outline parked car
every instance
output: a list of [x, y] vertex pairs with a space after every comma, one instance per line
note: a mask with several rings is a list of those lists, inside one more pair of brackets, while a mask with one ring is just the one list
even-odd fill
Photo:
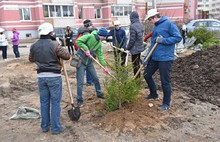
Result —
[[206, 27], [208, 29], [206, 30], [213, 31], [220, 31], [220, 21], [215, 19], [196, 19], [198, 20], [193, 20], [188, 23], [187, 25], [187, 29], [188, 31], [192, 31], [196, 28]]
[[[65, 32], [66, 28], [60, 27], [58, 28], [56, 28], [54, 29], [55, 37], [59, 39], [59, 41], [60, 45], [64, 46], [65, 34]], [[73, 32], [73, 36], [72, 39], [74, 43], [74, 40], [78, 33], [78, 29], [76, 28], [71, 28], [71, 29]]]

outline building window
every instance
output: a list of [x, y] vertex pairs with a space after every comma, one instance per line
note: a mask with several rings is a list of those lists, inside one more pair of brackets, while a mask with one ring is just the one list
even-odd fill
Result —
[[83, 9], [84, 8], [80, 7], [78, 9], [78, 17], [79, 19], [83, 19]]
[[99, 8], [95, 9], [94, 8], [95, 18], [96, 19], [100, 19], [102, 17], [101, 14], [101, 9]]
[[43, 9], [44, 17], [74, 17], [73, 10], [73, 6], [59, 5], [43, 5]]
[[130, 6], [112, 6], [111, 8], [111, 12], [112, 16], [118, 16], [116, 17], [120, 16], [118, 17], [128, 16], [132, 11], [132, 7]]
[[30, 20], [31, 20], [30, 8], [19, 8], [20, 18], [20, 20], [25, 20], [23, 21]]

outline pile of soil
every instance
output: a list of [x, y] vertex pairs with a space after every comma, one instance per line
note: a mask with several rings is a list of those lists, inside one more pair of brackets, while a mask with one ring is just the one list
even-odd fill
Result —
[[220, 47], [218, 46], [214, 46], [207, 49], [209, 50], [199, 51], [192, 54], [192, 55], [181, 58], [178, 58], [174, 63], [171, 76], [172, 83], [175, 88], [182, 90], [186, 92], [192, 97], [198, 99], [202, 101], [209, 102], [218, 106], [220, 106]]

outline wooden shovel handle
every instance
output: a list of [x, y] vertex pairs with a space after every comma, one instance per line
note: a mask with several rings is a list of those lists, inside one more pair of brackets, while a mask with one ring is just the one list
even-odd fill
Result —
[[68, 91], [70, 98], [72, 106], [74, 102], [73, 99], [71, 88], [68, 76], [65, 63], [64, 60], [61, 59], [62, 65], [63, 65], [63, 69], [65, 77], [67, 84]]
[[[94, 61], [103, 69], [105, 68], [91, 55], [90, 58]], [[115, 78], [109, 71], [108, 73], [111, 77]], [[81, 48], [82, 51], [85, 52], [84, 49]]]
[[[158, 43], [155, 43], [155, 44], [149, 53], [144, 61], [145, 62], [148, 60], [155, 49], [157, 47]], [[141, 64], [139, 69], [136, 73], [134, 77], [135, 78], [136, 78], [144, 66], [145, 65]]]

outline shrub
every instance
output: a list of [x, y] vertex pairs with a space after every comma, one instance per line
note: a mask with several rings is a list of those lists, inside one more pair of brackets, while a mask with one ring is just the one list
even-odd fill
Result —
[[190, 37], [194, 36], [196, 39], [195, 44], [197, 44], [201, 43], [202, 44], [207, 41], [207, 40], [215, 37], [213, 34], [204, 27], [200, 28], [195, 28], [193, 32], [190, 32], [186, 35], [189, 37]]
[[115, 62], [111, 65], [108, 66], [112, 69], [111, 70], [115, 72], [114, 76], [116, 77], [114, 78], [109, 78], [105, 80], [104, 84], [106, 92], [106, 98], [104, 102], [106, 107], [106, 110], [109, 111], [114, 111], [114, 110], [122, 108], [124, 104], [137, 101], [137, 96], [142, 88], [140, 84], [140, 79], [136, 79], [136, 81], [133, 77], [133, 75], [129, 75], [129, 71], [130, 73], [132, 70], [132, 65], [125, 66], [121, 66], [120, 53], [118, 59], [120, 60], [117, 62]]

